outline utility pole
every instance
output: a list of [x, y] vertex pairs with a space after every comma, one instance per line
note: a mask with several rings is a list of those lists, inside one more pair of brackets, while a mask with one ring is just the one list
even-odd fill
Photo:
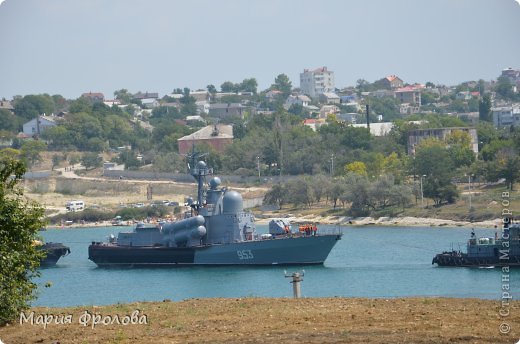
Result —
[[471, 174], [469, 174], [468, 177], [468, 185], [469, 202], [469, 209], [471, 212], [472, 204], [471, 187]]
[[426, 175], [421, 175], [420, 180], [420, 184], [421, 200], [421, 207], [424, 207], [424, 203], [423, 186], [423, 177], [426, 177]]
[[259, 156], [255, 157], [257, 158], [257, 162], [258, 176], [259, 182], [260, 180], [260, 164], [259, 162], [260, 158]]
[[332, 177], [334, 173], [334, 153], [332, 153], [331, 156], [331, 169], [330, 171]]

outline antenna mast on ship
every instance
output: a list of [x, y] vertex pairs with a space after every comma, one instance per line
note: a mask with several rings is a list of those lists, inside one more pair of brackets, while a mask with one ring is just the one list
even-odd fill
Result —
[[201, 158], [207, 155], [208, 153], [197, 152], [193, 144], [191, 153], [184, 154], [187, 158], [188, 172], [191, 175], [197, 180], [197, 204], [194, 206], [197, 211], [201, 208], [205, 201], [205, 188], [204, 190], [205, 177], [210, 174], [210, 170], [208, 168], [206, 164]]

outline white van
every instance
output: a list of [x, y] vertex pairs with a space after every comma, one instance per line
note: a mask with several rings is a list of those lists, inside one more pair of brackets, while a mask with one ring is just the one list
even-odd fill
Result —
[[66, 208], [68, 212], [74, 212], [84, 210], [85, 205], [84, 201], [80, 200], [71, 200], [73, 201], [68, 201], [66, 204]]

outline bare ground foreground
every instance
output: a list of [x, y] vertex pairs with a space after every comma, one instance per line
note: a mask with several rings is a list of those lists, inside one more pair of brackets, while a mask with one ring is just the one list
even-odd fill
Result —
[[[175, 302], [140, 303], [99, 307], [53, 308], [34, 308], [33, 320], [0, 328], [0, 338], [5, 344], [22, 343], [227, 343], [516, 343], [520, 337], [520, 301], [513, 301], [505, 306], [497, 300], [430, 298], [378, 299], [343, 298], [275, 299], [259, 298], [239, 298], [235, 299], [193, 299]], [[55, 316], [72, 314], [71, 324], [49, 324], [46, 329], [36, 321], [44, 316]], [[113, 324], [92, 326], [92, 319], [83, 326], [79, 321], [86, 310]], [[142, 324], [123, 325], [116, 323], [137, 310]], [[511, 328], [509, 334], [500, 334], [500, 324], [509, 324]], [[143, 314], [147, 317], [147, 324], [143, 324]], [[506, 331], [508, 326], [502, 325], [502, 331]]]

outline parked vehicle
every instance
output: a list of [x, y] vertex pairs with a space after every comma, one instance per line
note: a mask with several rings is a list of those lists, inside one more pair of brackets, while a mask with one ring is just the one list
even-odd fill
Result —
[[73, 201], [68, 201], [66, 204], [66, 208], [68, 212], [73, 212], [80, 211], [84, 210], [85, 206], [85, 205], [84, 201], [80, 200], [71, 200]]

